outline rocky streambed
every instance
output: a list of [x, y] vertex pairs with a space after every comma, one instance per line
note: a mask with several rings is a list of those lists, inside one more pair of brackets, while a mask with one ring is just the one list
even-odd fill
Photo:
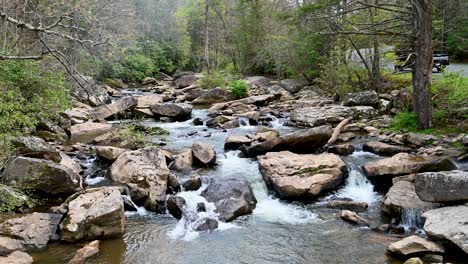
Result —
[[[467, 135], [437, 137], [410, 133], [402, 134], [384, 132], [391, 114], [404, 104], [404, 90], [381, 96], [370, 92], [353, 94], [338, 103], [303, 83], [290, 80], [276, 82], [263, 77], [249, 77], [251, 97], [235, 100], [223, 89], [201, 90], [194, 85], [195, 76], [184, 74], [172, 81], [160, 81], [159, 85], [136, 89], [115, 89], [97, 86], [94, 100], [81, 99], [75, 103], [75, 108], [64, 114], [64, 124], [40, 126], [33, 137], [19, 138], [17, 156], [10, 158], [3, 167], [0, 197], [4, 207], [17, 213], [2, 213], [0, 228], [0, 262], [13, 263], [116, 263], [402, 263], [415, 256], [427, 263], [463, 263], [468, 251], [467, 234], [468, 169], [463, 152], [452, 147], [456, 143], [467, 144]], [[151, 147], [136, 147], [130, 143], [135, 139], [121, 131], [130, 124], [147, 133]]]

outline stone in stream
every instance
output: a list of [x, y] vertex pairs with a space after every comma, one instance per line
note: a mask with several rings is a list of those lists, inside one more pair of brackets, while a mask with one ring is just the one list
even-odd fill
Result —
[[259, 158], [259, 168], [265, 182], [282, 198], [293, 200], [303, 200], [314, 199], [325, 192], [334, 189], [343, 183], [346, 175], [346, 166], [339, 156], [332, 154], [318, 154], [320, 155], [305, 154], [301, 155], [286, 151], [281, 152], [271, 152]]
[[359, 225], [368, 226], [370, 225], [370, 221], [360, 216], [356, 213], [349, 210], [342, 210], [340, 214], [340, 218], [351, 223]]
[[157, 85], [158, 83], [156, 78], [150, 77], [146, 77], [142, 80], [141, 84], [144, 85]]
[[193, 161], [193, 154], [191, 149], [188, 149], [178, 154], [173, 156], [173, 161], [170, 165], [170, 169], [178, 171], [185, 172], [189, 171], [192, 169]]
[[253, 140], [253, 139], [250, 138], [246, 136], [240, 135], [231, 135], [227, 137], [225, 141], [224, 148], [227, 151], [232, 150], [236, 150], [242, 147], [243, 146], [250, 146]]
[[260, 130], [256, 132], [256, 134], [254, 138], [255, 141], [259, 142], [263, 142], [273, 140], [277, 137], [279, 136], [279, 132], [275, 130], [269, 129], [260, 129]]
[[413, 257], [415, 258], [411, 258], [405, 261], [403, 264], [424, 264], [424, 262], [419, 258], [417, 257]]
[[163, 98], [161, 95], [155, 94], [150, 94], [152, 95], [147, 95], [136, 97], [137, 101], [137, 106], [135, 107], [139, 109], [144, 108], [148, 108], [155, 104], [163, 103]]
[[181, 191], [181, 185], [179, 180], [175, 174], [171, 173], [170, 173], [168, 177], [167, 186], [167, 193], [171, 193], [173, 194]]
[[122, 154], [129, 150], [125, 149], [116, 147], [106, 146], [95, 146], [94, 149], [96, 150], [96, 154], [101, 157], [106, 159], [110, 161], [114, 161]]
[[79, 174], [83, 172], [81, 165], [69, 156], [62, 152], [60, 152], [61, 159], [60, 164], [71, 169], [71, 170], [77, 174]]
[[449, 241], [456, 245], [468, 255], [468, 227], [467, 223], [468, 215], [468, 205], [464, 205], [447, 207], [427, 211], [421, 215], [425, 219], [424, 230], [431, 239], [438, 240]]
[[3, 182], [7, 185], [14, 186], [21, 190], [33, 190], [44, 194], [57, 195], [63, 195], [72, 194], [80, 188], [81, 177], [71, 169], [63, 165], [47, 160], [38, 159], [23, 157], [16, 157], [8, 162], [5, 167], [2, 177]]
[[87, 262], [90, 259], [98, 255], [99, 253], [100, 242], [99, 240], [95, 240], [86, 245], [77, 251], [73, 257], [69, 262], [68, 264], [83, 264]]
[[75, 74], [70, 80], [71, 86], [70, 88], [72, 96], [81, 102], [88, 104], [92, 106], [99, 106], [105, 104], [111, 100], [108, 94], [106, 89], [102, 86], [97, 85], [95, 81], [92, 77], [84, 76], [79, 74]]
[[179, 220], [182, 218], [183, 214], [184, 207], [187, 205], [185, 199], [179, 196], [170, 196], [167, 201], [167, 209], [170, 214], [175, 218]]
[[227, 91], [219, 87], [212, 89], [205, 92], [200, 96], [195, 99], [192, 103], [194, 104], [203, 105], [212, 105], [210, 104], [225, 102], [230, 100], [230, 93]]
[[228, 222], [232, 221], [238, 217], [252, 213], [256, 206], [257, 201], [250, 186], [246, 181], [238, 179], [225, 179], [221, 180], [214, 180], [209, 185], [201, 194], [208, 202], [215, 204], [217, 213], [219, 213], [219, 220]]
[[377, 111], [373, 107], [367, 106], [360, 106], [350, 107], [338, 105], [326, 105], [326, 106], [298, 108], [291, 112], [290, 118], [291, 122], [292, 122], [299, 126], [306, 127], [316, 127], [321, 125], [332, 124], [336, 124], [347, 118], [370, 118], [377, 115]]
[[103, 188], [91, 189], [80, 195], [68, 203], [68, 214], [60, 225], [61, 229], [61, 241], [73, 242], [105, 238], [119, 237], [124, 234], [125, 226], [124, 203], [119, 188], [104, 187]]
[[192, 152], [195, 159], [202, 164], [207, 166], [214, 165], [216, 162], [216, 152], [213, 147], [209, 145], [202, 142], [197, 141], [192, 144]]
[[61, 161], [61, 156], [59, 152], [51, 145], [41, 138], [30, 136], [25, 136], [23, 137], [16, 138], [14, 142], [15, 152], [20, 155], [27, 157], [52, 160], [52, 161], [59, 162]]
[[174, 120], [179, 121], [185, 121], [190, 119], [191, 117], [192, 110], [192, 106], [191, 106], [187, 104], [178, 104], [166, 103], [164, 104], [153, 104], [150, 108], [154, 115], [158, 116], [159, 117], [168, 117]]
[[174, 83], [177, 88], [184, 88], [192, 85], [195, 84], [196, 80], [196, 76], [193, 74], [187, 74], [185, 75], [174, 77], [175, 78]]
[[203, 121], [201, 118], [195, 118], [192, 122], [193, 125], [198, 126], [203, 126], [204, 122]]
[[336, 209], [348, 210], [356, 212], [363, 212], [367, 210], [368, 206], [368, 204], [364, 202], [359, 202], [343, 200], [333, 200], [328, 203], [328, 207]]
[[86, 143], [92, 140], [97, 137], [107, 133], [113, 130], [113, 126], [111, 124], [103, 123], [88, 122], [84, 123], [75, 125], [70, 128], [70, 135], [71, 133], [70, 141], [73, 142], [79, 142]]
[[415, 254], [433, 253], [438, 254], [442, 254], [445, 252], [444, 248], [440, 245], [434, 242], [418, 236], [414, 235], [413, 236], [407, 237], [399, 241], [390, 244], [387, 248], [388, 253], [404, 256], [409, 256]]
[[202, 181], [200, 176], [196, 176], [184, 182], [182, 185], [185, 191], [195, 191], [201, 188], [202, 184]]
[[344, 99], [343, 101], [343, 105], [348, 106], [368, 106], [377, 107], [379, 104], [379, 95], [374, 91], [363, 91], [365, 92], [352, 93], [348, 94]]
[[303, 80], [298, 80], [288, 79], [284, 79], [286, 80], [281, 80], [279, 84], [282, 87], [290, 93], [293, 94], [298, 92], [306, 86], [307, 86], [308, 82]]
[[0, 263], [5, 264], [32, 264], [33, 262], [33, 258], [28, 254], [24, 252], [18, 251], [16, 251], [6, 256], [0, 256]]
[[209, 231], [214, 230], [218, 228], [218, 222], [216, 219], [210, 218], [202, 218], [198, 220], [197, 220], [195, 224], [196, 226], [195, 230], [201, 232], [205, 231]]
[[340, 155], [348, 155], [352, 154], [355, 150], [354, 144], [346, 143], [345, 144], [333, 145], [328, 148], [328, 152]]
[[178, 100], [175, 101], [177, 102], [188, 101], [192, 101], [194, 100], [205, 93], [205, 90], [197, 88], [193, 88], [195, 89], [190, 89], [186, 91], [184, 95]]
[[429, 202], [461, 202], [468, 201], [468, 171], [455, 170], [453, 171], [433, 172], [421, 173], [416, 175], [415, 180], [415, 186], [416, 192], [420, 199]]
[[106, 119], [111, 117], [115, 117], [115, 116], [124, 114], [125, 112], [126, 111], [137, 106], [138, 102], [138, 100], [134, 97], [126, 97], [108, 105], [104, 105], [97, 107], [93, 110], [91, 114], [97, 119]]
[[367, 142], [363, 144], [363, 150], [366, 151], [374, 153], [379, 155], [390, 156], [396, 155], [396, 154], [404, 152], [409, 152], [412, 150], [406, 147], [387, 144], [382, 142], [374, 141], [370, 141], [372, 142]]
[[112, 165], [110, 169], [110, 176], [113, 181], [125, 184], [129, 187], [131, 196], [134, 201], [144, 201], [145, 208], [152, 211], [163, 213], [165, 205], [167, 185], [170, 172], [166, 164], [166, 159], [163, 151], [155, 147], [148, 147], [143, 149], [123, 153]]

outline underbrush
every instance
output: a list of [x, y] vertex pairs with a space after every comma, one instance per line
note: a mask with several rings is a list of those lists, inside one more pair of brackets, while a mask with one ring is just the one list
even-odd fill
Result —
[[123, 140], [122, 145], [124, 145], [131, 149], [137, 149], [146, 147], [152, 145], [150, 138], [152, 136], [164, 136], [169, 134], [169, 132], [161, 128], [157, 127], [146, 127], [135, 124], [132, 124], [127, 126], [120, 131], [120, 138]]

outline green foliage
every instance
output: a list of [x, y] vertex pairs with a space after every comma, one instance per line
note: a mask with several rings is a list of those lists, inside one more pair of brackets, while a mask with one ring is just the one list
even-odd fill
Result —
[[141, 82], [145, 77], [152, 76], [156, 72], [158, 72], [158, 70], [151, 59], [144, 56], [144, 54], [139, 53], [139, 50], [134, 50], [125, 55], [123, 59], [122, 65], [123, 71], [121, 76], [123, 80], [130, 82]]
[[248, 85], [246, 81], [242, 80], [236, 80], [238, 81], [233, 81], [230, 86], [231, 86], [231, 93], [237, 98], [244, 98], [248, 96]]
[[468, 115], [465, 110], [468, 106], [468, 78], [464, 78], [460, 73], [452, 72], [444, 72], [443, 77], [433, 81], [431, 88], [431, 92], [434, 106], [437, 109], [434, 113], [434, 118], [436, 122], [447, 122], [453, 119], [463, 119], [468, 118]]
[[415, 114], [406, 110], [395, 115], [390, 125], [390, 130], [395, 131], [403, 131], [414, 132], [418, 130], [417, 125], [417, 118]]
[[210, 89], [218, 87], [225, 88], [228, 84], [228, 76], [222, 72], [220, 71], [214, 71], [214, 70], [209, 72], [203, 72], [203, 77], [198, 80], [197, 83], [198, 86], [205, 89]]
[[155, 136], [165, 136], [169, 134], [169, 132], [159, 127], [148, 127], [142, 126], [135, 124], [130, 124], [120, 131], [119, 135], [122, 140], [122, 145], [123, 145], [131, 149], [137, 149], [145, 147], [151, 145], [150, 137]]

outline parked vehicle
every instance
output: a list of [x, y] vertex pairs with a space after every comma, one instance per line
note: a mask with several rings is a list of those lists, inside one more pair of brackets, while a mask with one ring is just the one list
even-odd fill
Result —
[[[449, 55], [447, 54], [434, 54], [433, 57], [433, 69], [435, 68], [437, 72], [441, 72], [445, 66], [449, 65], [450, 63]], [[411, 54], [407, 56], [401, 56], [398, 58], [399, 64], [398, 62], [395, 66], [395, 71], [411, 71], [412, 69], [412, 56], [415, 54]]]

